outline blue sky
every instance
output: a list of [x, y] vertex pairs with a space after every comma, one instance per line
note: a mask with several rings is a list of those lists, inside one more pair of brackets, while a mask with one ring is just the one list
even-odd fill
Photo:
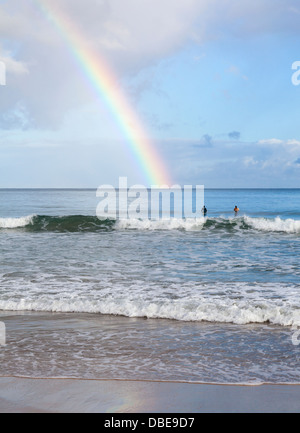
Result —
[[[218, 0], [124, 0], [121, 4], [116, 0], [59, 0], [59, 4], [115, 71], [129, 100], [164, 158], [175, 183], [203, 184], [207, 187], [300, 187], [300, 133], [299, 129], [300, 87], [292, 85], [292, 63], [300, 60], [300, 4], [294, 0]], [[96, 187], [104, 183], [118, 184], [118, 176], [127, 176], [130, 183], [145, 183], [143, 175], [132, 159], [123, 136], [104, 103], [96, 99], [86, 84], [82, 74], [75, 66], [71, 55], [60, 36], [28, 0], [0, 1], [0, 59], [6, 66], [6, 86], [0, 86], [0, 187]]]

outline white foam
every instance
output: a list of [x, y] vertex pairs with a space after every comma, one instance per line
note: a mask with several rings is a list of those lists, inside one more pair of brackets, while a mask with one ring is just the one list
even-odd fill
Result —
[[179, 219], [173, 218], [171, 219], [151, 220], [145, 219], [147, 220], [130, 219], [118, 220], [116, 226], [117, 229], [126, 229], [149, 230], [184, 230], [188, 231], [201, 230], [206, 221], [206, 218], [190, 219]]
[[[244, 222], [249, 226], [256, 230], [268, 232], [300, 233], [300, 220], [288, 219], [284, 220], [279, 217], [274, 219], [262, 218], [254, 218], [245, 216], [240, 218], [229, 218], [221, 217], [190, 219], [174, 219], [148, 220], [126, 219], [117, 221], [115, 228], [123, 230], [130, 229], [150, 231], [159, 230], [176, 230], [193, 231], [202, 230], [206, 222], [208, 221], [222, 224], [227, 222], [239, 232], [243, 229], [242, 224]], [[215, 226], [211, 226], [211, 230], [214, 230]], [[224, 226], [224, 230], [226, 230], [226, 226]]]
[[198, 322], [203, 321], [225, 323], [232, 323], [242, 325], [253, 323], [270, 323], [283, 326], [300, 326], [300, 315], [299, 310], [273, 306], [267, 304], [259, 306], [250, 304], [242, 306], [238, 303], [210, 302], [202, 300], [192, 307], [190, 302], [181, 302], [171, 301], [163, 303], [153, 302], [147, 302], [128, 300], [105, 300], [93, 302], [85, 300], [54, 300], [49, 298], [41, 300], [0, 301], [0, 309], [6, 311], [35, 311], [60, 312], [69, 313], [73, 312], [82, 313], [98, 313], [112, 315], [117, 315], [131, 317], [145, 317], [155, 319], [168, 319], [189, 322]]
[[298, 233], [300, 233], [300, 221], [292, 219], [283, 220], [279, 217], [274, 219], [260, 218], [253, 218], [245, 216], [244, 218], [246, 223], [252, 227], [258, 230], [272, 232]]
[[268, 323], [284, 326], [300, 326], [300, 307], [298, 294], [299, 288], [277, 284], [270, 284], [248, 285], [244, 283], [238, 283], [216, 284], [210, 287], [197, 284], [171, 284], [168, 290], [177, 295], [177, 299], [171, 299], [170, 295], [163, 292], [163, 288], [153, 283], [137, 282], [131, 285], [119, 283], [111, 287], [112, 283], [107, 281], [102, 289], [93, 290], [90, 286], [81, 285], [77, 287], [74, 281], [69, 285], [64, 284], [64, 290], [57, 288], [57, 294], [42, 293], [37, 287], [25, 287], [22, 282], [22, 292], [15, 287], [0, 300], [0, 310], [23, 311], [71, 312], [84, 313], [96, 313], [134, 317], [141, 317], [167, 319], [182, 321], [203, 321], [225, 323], [232, 323], [242, 325], [252, 323]]
[[[227, 218], [223, 217], [213, 218], [206, 218], [176, 219], [176, 218], [156, 220], [146, 220], [130, 219], [118, 220], [116, 223], [115, 228], [121, 230], [140, 230], [144, 231], [169, 230], [197, 231], [202, 230], [207, 221], [213, 221], [221, 224], [227, 222], [235, 225], [237, 231], [241, 231], [241, 225], [243, 221], [249, 226], [256, 230], [268, 232], [300, 233], [300, 220], [288, 219], [284, 220], [279, 217], [274, 219], [262, 218], [254, 218], [245, 216], [241, 218]], [[0, 218], [0, 229], [9, 229], [25, 227], [33, 223], [33, 219], [36, 215], [30, 215], [25, 217], [15, 218]], [[214, 230], [213, 226], [210, 230]]]
[[34, 216], [35, 215], [31, 215], [31, 216], [22, 217], [18, 218], [0, 218], [0, 228], [4, 229], [17, 228], [24, 227], [28, 225], [32, 224]]

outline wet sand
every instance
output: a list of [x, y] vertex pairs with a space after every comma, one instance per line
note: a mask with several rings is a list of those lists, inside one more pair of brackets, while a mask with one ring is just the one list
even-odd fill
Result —
[[[67, 413], [266, 413], [300, 413], [300, 385], [281, 385], [277, 384], [249, 386], [227, 385], [214, 385], [184, 382], [186, 377], [195, 382], [207, 373], [208, 381], [221, 382], [218, 378], [225, 369], [236, 377], [246, 378], [251, 366], [255, 367], [252, 376], [269, 368], [272, 373], [289, 368], [287, 373], [297, 375], [298, 353], [291, 343], [291, 331], [277, 327], [251, 325], [242, 328], [230, 324], [190, 323], [160, 320], [148, 320], [85, 314], [65, 314], [21, 312], [2, 312], [2, 320], [6, 323], [7, 343], [1, 353], [0, 400], [0, 413], [36, 413], [40, 412]], [[295, 351], [293, 364], [278, 365], [283, 346]], [[24, 378], [25, 376], [74, 377], [83, 379], [42, 379]], [[250, 364], [250, 350], [257, 355]], [[222, 351], [218, 350], [218, 341], [222, 341]], [[193, 363], [198, 367], [192, 375]], [[268, 358], [264, 359], [262, 353], [268, 353]], [[91, 377], [103, 377], [99, 381]], [[119, 381], [110, 379], [119, 376]], [[232, 358], [239, 361], [234, 365]], [[201, 370], [201, 364], [208, 367]], [[272, 371], [272, 365], [277, 367]], [[158, 358], [161, 363], [157, 366]]]
[[7, 377], [1, 377], [0, 382], [0, 413], [127, 413], [296, 413], [300, 412], [300, 385], [271, 385], [249, 386], [234, 386], [163, 382], [99, 380], [55, 379], [34, 379]]
[[293, 331], [289, 328], [264, 324], [237, 325], [228, 323], [190, 322], [155, 319], [133, 318], [118, 316], [81, 313], [66, 313], [22, 312], [0, 312], [0, 320], [6, 324], [6, 346], [0, 348], [0, 377], [62, 377], [88, 379], [111, 379], [151, 381], [214, 383], [226, 384], [287, 383], [300, 384], [299, 369], [299, 347], [292, 344]]

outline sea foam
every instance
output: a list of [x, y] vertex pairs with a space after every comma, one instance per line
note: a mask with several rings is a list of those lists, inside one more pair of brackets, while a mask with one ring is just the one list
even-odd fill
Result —
[[187, 230], [185, 231], [201, 230], [206, 222], [206, 218], [184, 219], [174, 219], [148, 220], [126, 219], [117, 221], [116, 228], [119, 229], [123, 229], [150, 230], [148, 231], [157, 230]]
[[0, 228], [5, 229], [18, 228], [25, 227], [33, 223], [34, 215], [29, 215], [31, 216], [27, 216], [18, 218], [0, 218]]
[[244, 219], [249, 226], [261, 231], [274, 232], [296, 233], [300, 233], [300, 221], [292, 219], [288, 219], [284, 220], [279, 217], [274, 219], [260, 218], [252, 218], [245, 216]]
[[133, 284], [116, 284], [112, 290], [110, 282], [104, 282], [103, 289], [94, 290], [89, 286], [72, 284], [68, 285], [64, 282], [64, 290], [52, 287], [52, 291], [57, 291], [57, 295], [42, 293], [38, 287], [27, 287], [22, 297], [14, 295], [18, 288], [12, 290], [11, 296], [3, 297], [0, 301], [0, 310], [21, 311], [39, 311], [71, 313], [91, 313], [132, 317], [145, 317], [151, 319], [167, 319], [188, 322], [199, 322], [204, 321], [244, 325], [252, 323], [269, 323], [284, 326], [300, 326], [300, 308], [298, 296], [298, 287], [285, 285], [279, 283], [250, 285], [243, 283], [215, 283], [214, 287], [204, 286], [197, 284], [176, 284], [170, 285], [169, 290], [178, 296], [178, 299], [172, 299], [170, 295], [164, 294], [160, 285], [142, 282]]
[[33, 231], [74, 232], [88, 231], [93, 232], [108, 230], [126, 230], [149, 231], [170, 231], [174, 230], [187, 231], [218, 231], [234, 233], [235, 232], [241, 233], [245, 230], [249, 230], [294, 234], [300, 234], [300, 221], [293, 219], [282, 219], [278, 217], [274, 219], [269, 218], [244, 216], [238, 217], [207, 217], [187, 219], [179, 219], [173, 218], [169, 219], [151, 220], [147, 219], [143, 220], [133, 219], [111, 220], [100, 220], [95, 216], [76, 215], [56, 216], [48, 216], [30, 215], [25, 217], [15, 218], [0, 218], [0, 229], [13, 229], [26, 227]]

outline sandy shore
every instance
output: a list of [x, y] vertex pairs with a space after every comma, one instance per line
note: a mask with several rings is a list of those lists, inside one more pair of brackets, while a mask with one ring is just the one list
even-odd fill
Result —
[[284, 385], [234, 386], [157, 382], [97, 380], [55, 379], [32, 379], [4, 377], [0, 379], [0, 413], [36, 413], [40, 412], [67, 413], [237, 413], [241, 412], [256, 413], [262, 412], [275, 413], [300, 413], [300, 386]]

